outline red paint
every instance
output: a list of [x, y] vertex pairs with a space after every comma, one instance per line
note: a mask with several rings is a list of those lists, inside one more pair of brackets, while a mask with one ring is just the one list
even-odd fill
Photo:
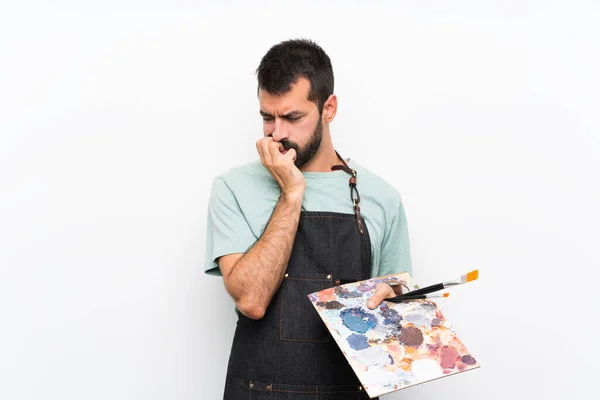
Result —
[[448, 346], [444, 346], [441, 351], [441, 364], [442, 368], [450, 368], [450, 369], [454, 368], [456, 361], [458, 357], [458, 352], [453, 348]]

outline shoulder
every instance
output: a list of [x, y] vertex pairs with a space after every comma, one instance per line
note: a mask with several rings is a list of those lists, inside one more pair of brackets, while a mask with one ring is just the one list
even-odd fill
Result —
[[267, 182], [273, 179], [271, 176], [259, 160], [256, 160], [251, 162], [233, 167], [221, 173], [214, 177], [214, 180], [221, 181], [227, 185], [233, 187], [241, 184], [245, 186], [251, 183], [255, 184], [262, 181]]
[[245, 208], [260, 207], [265, 201], [269, 202], [272, 198], [276, 199], [279, 193], [279, 188], [276, 182], [259, 160], [256, 160], [251, 162], [233, 167], [219, 174], [213, 178], [212, 190], [218, 197], [220, 192], [224, 196], [235, 199], [239, 207]]
[[[357, 185], [362, 196], [362, 192], [373, 194], [377, 196], [385, 208], [394, 209], [398, 209], [401, 205], [402, 202], [400, 192], [390, 183], [370, 170], [366, 168], [358, 163], [351, 160], [349, 166], [357, 171]], [[360, 189], [364, 187], [364, 191]]]

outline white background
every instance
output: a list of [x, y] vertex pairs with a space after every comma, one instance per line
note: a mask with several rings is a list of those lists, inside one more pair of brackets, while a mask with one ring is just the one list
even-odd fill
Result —
[[483, 368], [425, 384], [385, 397], [391, 399], [593, 399], [599, 368], [597, 275], [600, 214], [600, 58], [600, 7], [597, 1], [484, 1], [294, 2], [285, 7], [275, 2], [226, 2], [200, 6], [191, 1], [66, 1], [2, 2], [0, 14], [0, 399], [91, 400], [220, 399], [235, 320], [234, 310], [220, 279], [203, 275], [206, 210], [211, 178], [229, 167], [256, 159], [254, 144], [261, 134], [254, 70], [269, 46], [291, 37], [309, 37], [321, 44], [333, 60], [339, 104], [338, 116], [331, 127], [336, 148], [392, 183], [402, 194], [408, 218], [416, 281], [422, 285], [454, 277], [478, 267], [481, 280], [453, 290], [452, 296], [439, 305]]

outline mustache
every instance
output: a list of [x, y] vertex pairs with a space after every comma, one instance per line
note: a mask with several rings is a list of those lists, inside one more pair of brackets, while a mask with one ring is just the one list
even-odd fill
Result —
[[280, 141], [280, 142], [285, 150], [293, 149], [297, 151], [295, 152], [298, 152], [298, 145], [294, 142], [290, 141], [286, 139], [284, 139]]

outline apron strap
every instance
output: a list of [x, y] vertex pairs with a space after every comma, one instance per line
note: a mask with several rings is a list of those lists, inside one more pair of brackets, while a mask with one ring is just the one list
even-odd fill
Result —
[[364, 236], [364, 228], [361, 219], [359, 203], [360, 203], [360, 195], [357, 188], [357, 174], [356, 170], [350, 168], [344, 160], [336, 150], [336, 155], [342, 163], [342, 165], [335, 165], [330, 168], [333, 170], [342, 170], [351, 175], [349, 182], [351, 198], [360, 234]]

